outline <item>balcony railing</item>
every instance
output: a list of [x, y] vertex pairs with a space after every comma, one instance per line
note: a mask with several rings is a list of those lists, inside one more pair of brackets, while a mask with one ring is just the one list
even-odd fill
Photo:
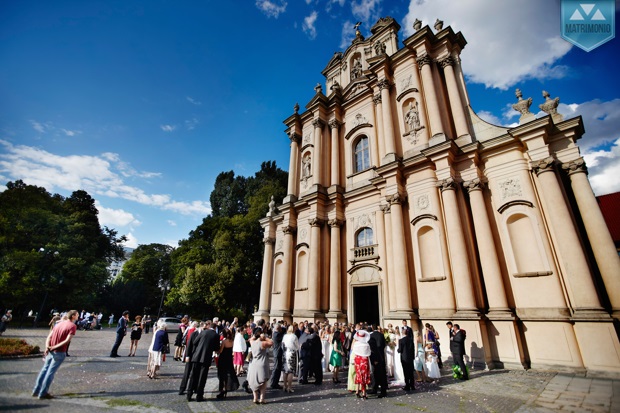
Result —
[[352, 251], [353, 259], [349, 260], [353, 264], [357, 262], [364, 261], [373, 260], [378, 261], [379, 257], [378, 252], [378, 245], [374, 244], [376, 245], [371, 245], [353, 248]]

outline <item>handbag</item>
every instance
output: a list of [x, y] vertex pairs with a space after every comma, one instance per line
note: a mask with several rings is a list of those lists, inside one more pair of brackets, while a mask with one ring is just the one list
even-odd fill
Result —
[[170, 354], [170, 349], [169, 344], [165, 344], [162, 349], [162, 353], [165, 354]]

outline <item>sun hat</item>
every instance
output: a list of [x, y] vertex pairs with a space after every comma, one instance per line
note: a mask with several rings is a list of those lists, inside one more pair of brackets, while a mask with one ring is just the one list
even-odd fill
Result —
[[359, 330], [358, 330], [355, 335], [354, 338], [357, 342], [358, 341], [366, 343], [369, 341], [369, 334], [367, 331]]

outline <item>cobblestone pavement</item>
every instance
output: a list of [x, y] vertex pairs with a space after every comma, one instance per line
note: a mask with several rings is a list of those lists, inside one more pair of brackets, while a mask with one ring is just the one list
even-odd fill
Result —
[[[442, 379], [436, 384], [421, 384], [415, 392], [406, 392], [396, 386], [389, 389], [387, 398], [381, 399], [371, 396], [365, 402], [346, 391], [346, 384], [333, 385], [330, 373], [326, 374], [322, 385], [294, 385], [295, 393], [290, 394], [277, 390], [268, 390], [266, 405], [253, 405], [251, 396], [241, 391], [231, 392], [223, 402], [215, 399], [217, 386], [216, 369], [212, 367], [207, 385], [206, 402], [187, 402], [185, 397], [177, 395], [184, 364], [170, 360], [163, 365], [161, 379], [149, 380], [146, 376], [147, 348], [153, 335], [143, 335], [136, 357], [122, 357], [115, 359], [107, 357], [116, 335], [112, 328], [100, 331], [78, 331], [71, 345], [68, 357], [57, 373], [50, 391], [57, 399], [43, 401], [31, 397], [31, 390], [42, 363], [41, 357], [0, 360], [0, 411], [69, 413], [78, 412], [271, 412], [329, 412], [354, 411], [361, 413], [393, 412], [466, 413], [491, 412], [546, 413], [551, 411], [574, 412], [620, 412], [620, 379], [597, 379], [543, 372], [495, 370], [487, 371], [472, 371], [470, 381], [460, 381], [450, 378], [448, 369], [444, 369]], [[21, 337], [33, 344], [43, 345], [47, 332], [42, 329], [9, 329], [3, 337]], [[128, 354], [129, 341], [126, 337], [118, 354]]]

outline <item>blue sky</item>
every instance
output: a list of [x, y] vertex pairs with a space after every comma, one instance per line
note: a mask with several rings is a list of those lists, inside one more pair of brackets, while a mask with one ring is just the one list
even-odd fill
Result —
[[33, 1], [5, 0], [0, 3], [0, 191], [6, 182], [20, 179], [64, 196], [83, 188], [96, 199], [101, 223], [129, 236], [128, 246], [155, 242], [176, 245], [210, 213], [209, 196], [218, 173], [233, 169], [237, 175], [253, 175], [263, 161], [275, 160], [280, 168], [288, 170], [289, 142], [281, 122], [291, 114], [296, 101], [303, 107], [313, 97], [316, 82], [325, 83], [321, 72], [336, 51], [344, 51], [354, 37], [353, 23], [362, 21], [361, 31], [366, 37], [379, 17], [392, 16], [402, 25], [400, 41], [411, 35], [415, 17], [432, 26], [437, 17], [464, 35], [468, 42], [461, 57], [473, 109], [486, 120], [499, 125], [515, 125], [519, 114], [511, 109], [517, 87], [534, 100], [532, 111], [542, 102], [542, 89], [561, 99], [559, 111], [567, 118], [582, 114], [587, 132], [580, 144], [589, 167], [591, 183], [597, 195], [620, 191], [620, 81], [617, 74], [620, 48], [617, 38], [588, 53], [560, 38], [560, 1], [432, 0], [236, 0]]

